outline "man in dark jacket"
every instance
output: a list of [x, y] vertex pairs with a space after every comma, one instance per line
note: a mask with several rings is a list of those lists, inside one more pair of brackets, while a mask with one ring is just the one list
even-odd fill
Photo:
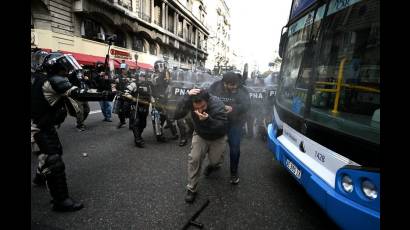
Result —
[[[111, 91], [111, 84], [113, 83], [112, 79], [110, 79], [109, 75], [104, 70], [105, 68], [103, 63], [97, 61], [95, 71], [92, 75], [92, 79], [95, 83], [97, 87], [97, 92]], [[102, 113], [104, 117], [103, 121], [108, 122], [112, 122], [112, 102], [108, 101], [101, 101], [99, 102], [101, 109]]]
[[[228, 132], [228, 140], [230, 151], [230, 161], [231, 183], [235, 184], [239, 183], [238, 168], [240, 153], [240, 141], [242, 128], [246, 119], [248, 110], [250, 106], [250, 100], [248, 91], [242, 86], [240, 75], [233, 72], [228, 72], [223, 75], [223, 79], [212, 84], [209, 89], [209, 92], [224, 102], [226, 110], [228, 114], [229, 125]], [[216, 168], [208, 168], [204, 171], [207, 176]]]
[[188, 91], [188, 95], [184, 96], [178, 103], [175, 115], [175, 119], [182, 119], [190, 111], [193, 119], [194, 127], [194, 134], [193, 134], [191, 151], [188, 157], [188, 176], [187, 193], [185, 201], [189, 203], [193, 202], [196, 196], [198, 183], [202, 162], [208, 152], [209, 166], [214, 167], [219, 164], [225, 150], [227, 137], [226, 135], [228, 122], [227, 116], [223, 102], [214, 96], [210, 96], [206, 90], [202, 89], [192, 89]]
[[[89, 91], [88, 90], [92, 84], [88, 77], [84, 75], [83, 69], [78, 71], [75, 71], [68, 76], [68, 78], [71, 84], [85, 91]], [[76, 101], [79, 107], [79, 111], [76, 115], [77, 122], [77, 126], [76, 126], [79, 131], [83, 131], [85, 130], [85, 126], [84, 122], [88, 116], [90, 111], [90, 109], [89, 105], [87, 101]]]

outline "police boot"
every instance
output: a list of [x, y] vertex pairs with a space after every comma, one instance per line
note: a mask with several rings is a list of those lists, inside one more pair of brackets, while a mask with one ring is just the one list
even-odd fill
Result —
[[33, 180], [33, 184], [36, 186], [41, 187], [46, 185], [46, 181], [45, 177], [41, 174], [37, 172]]
[[77, 202], [72, 199], [68, 196], [68, 190], [66, 181], [65, 174], [51, 177], [47, 177], [47, 183], [49, 190], [50, 193], [53, 198], [53, 209], [54, 211], [63, 212], [71, 212], [79, 210], [83, 208], [83, 204], [81, 202]]
[[53, 199], [53, 210], [61, 212], [70, 212], [79, 210], [83, 208], [83, 204], [75, 201], [70, 198], [68, 194], [68, 190], [66, 181], [65, 168], [64, 163], [59, 155], [55, 154], [50, 156], [46, 159], [46, 163], [43, 168], [43, 171], [46, 175], [46, 180], [49, 191]]
[[135, 139], [135, 145], [140, 148], [144, 148], [145, 147], [145, 143], [143, 139], [142, 138], [140, 139]]
[[134, 138], [135, 146], [137, 146], [139, 148], [144, 148], [145, 144], [144, 139], [143, 140], [140, 133], [136, 134], [134, 134]]
[[171, 124], [170, 127], [172, 135], [173, 136], [169, 139], [174, 140], [178, 140], [179, 137], [177, 133], [177, 128], [175, 124]]
[[145, 143], [141, 136], [142, 130], [138, 129], [137, 127], [133, 127], [132, 131], [134, 135], [134, 139], [135, 145], [136, 146], [139, 148], [144, 148]]
[[70, 198], [66, 198], [65, 200], [59, 201], [53, 201], [53, 210], [59, 212], [72, 212], [77, 211], [83, 208], [84, 207], [82, 203], [80, 202], [78, 202]]
[[162, 135], [157, 135], [156, 138], [157, 138], [157, 142], [163, 142], [161, 143], [167, 142], [166, 138]]

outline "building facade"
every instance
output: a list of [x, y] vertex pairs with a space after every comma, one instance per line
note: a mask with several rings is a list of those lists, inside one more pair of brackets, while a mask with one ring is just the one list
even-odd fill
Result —
[[31, 40], [32, 46], [48, 50], [72, 53], [81, 64], [90, 64], [96, 61], [104, 61], [109, 48], [106, 40], [115, 34], [116, 38], [111, 47], [110, 54], [110, 69], [116, 68], [123, 59], [131, 68], [135, 68], [137, 64], [143, 68], [151, 68], [156, 60], [167, 60], [170, 67], [179, 67], [185, 69], [193, 68], [197, 59], [198, 65], [204, 65], [208, 55], [203, 41], [208, 38], [209, 32], [204, 23], [206, 12], [202, 1], [198, 0], [31, 0]]
[[209, 39], [207, 40], [208, 46], [208, 51], [207, 49], [209, 55], [205, 66], [209, 69], [214, 70], [226, 67], [232, 65], [231, 61], [233, 52], [230, 46], [231, 40], [231, 31], [230, 12], [229, 8], [224, 0], [206, 0], [207, 14], [206, 20], [206, 24], [209, 29], [210, 35]]

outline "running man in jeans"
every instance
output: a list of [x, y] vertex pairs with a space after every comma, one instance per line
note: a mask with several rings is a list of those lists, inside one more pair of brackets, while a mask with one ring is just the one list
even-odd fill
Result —
[[[217, 97], [224, 102], [226, 110], [228, 114], [229, 125], [228, 132], [228, 140], [230, 152], [230, 166], [231, 178], [230, 182], [233, 184], [238, 184], [239, 182], [238, 168], [240, 155], [240, 144], [242, 133], [242, 128], [246, 120], [248, 110], [250, 107], [250, 99], [248, 91], [243, 86], [241, 76], [233, 72], [228, 72], [223, 75], [223, 79], [212, 84], [209, 89], [210, 94]], [[208, 175], [215, 168], [211, 168], [204, 172]]]

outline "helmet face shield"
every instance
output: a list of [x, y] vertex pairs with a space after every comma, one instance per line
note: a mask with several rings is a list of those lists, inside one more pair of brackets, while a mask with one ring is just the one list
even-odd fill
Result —
[[162, 61], [156, 61], [158, 62], [154, 63], [154, 67], [156, 71], [163, 72], [165, 69], [165, 63]]
[[71, 54], [65, 54], [56, 60], [58, 61], [56, 62], [60, 62], [62, 64], [69, 74], [73, 72], [81, 72], [82, 68], [78, 62], [76, 60]]
[[63, 71], [67, 74], [70, 74], [79, 70], [82, 70], [82, 68], [79, 64], [71, 54], [51, 53], [51, 54], [47, 56], [43, 64], [43, 65], [48, 72], [50, 71], [56, 73], [59, 71]]
[[157, 63], [157, 67], [158, 71], [162, 72], [165, 68], [164, 67], [164, 63]]
[[43, 63], [45, 58], [48, 54], [47, 52], [40, 50], [39, 51], [33, 52], [31, 55], [31, 68], [32, 72], [39, 70], [39, 68]]

